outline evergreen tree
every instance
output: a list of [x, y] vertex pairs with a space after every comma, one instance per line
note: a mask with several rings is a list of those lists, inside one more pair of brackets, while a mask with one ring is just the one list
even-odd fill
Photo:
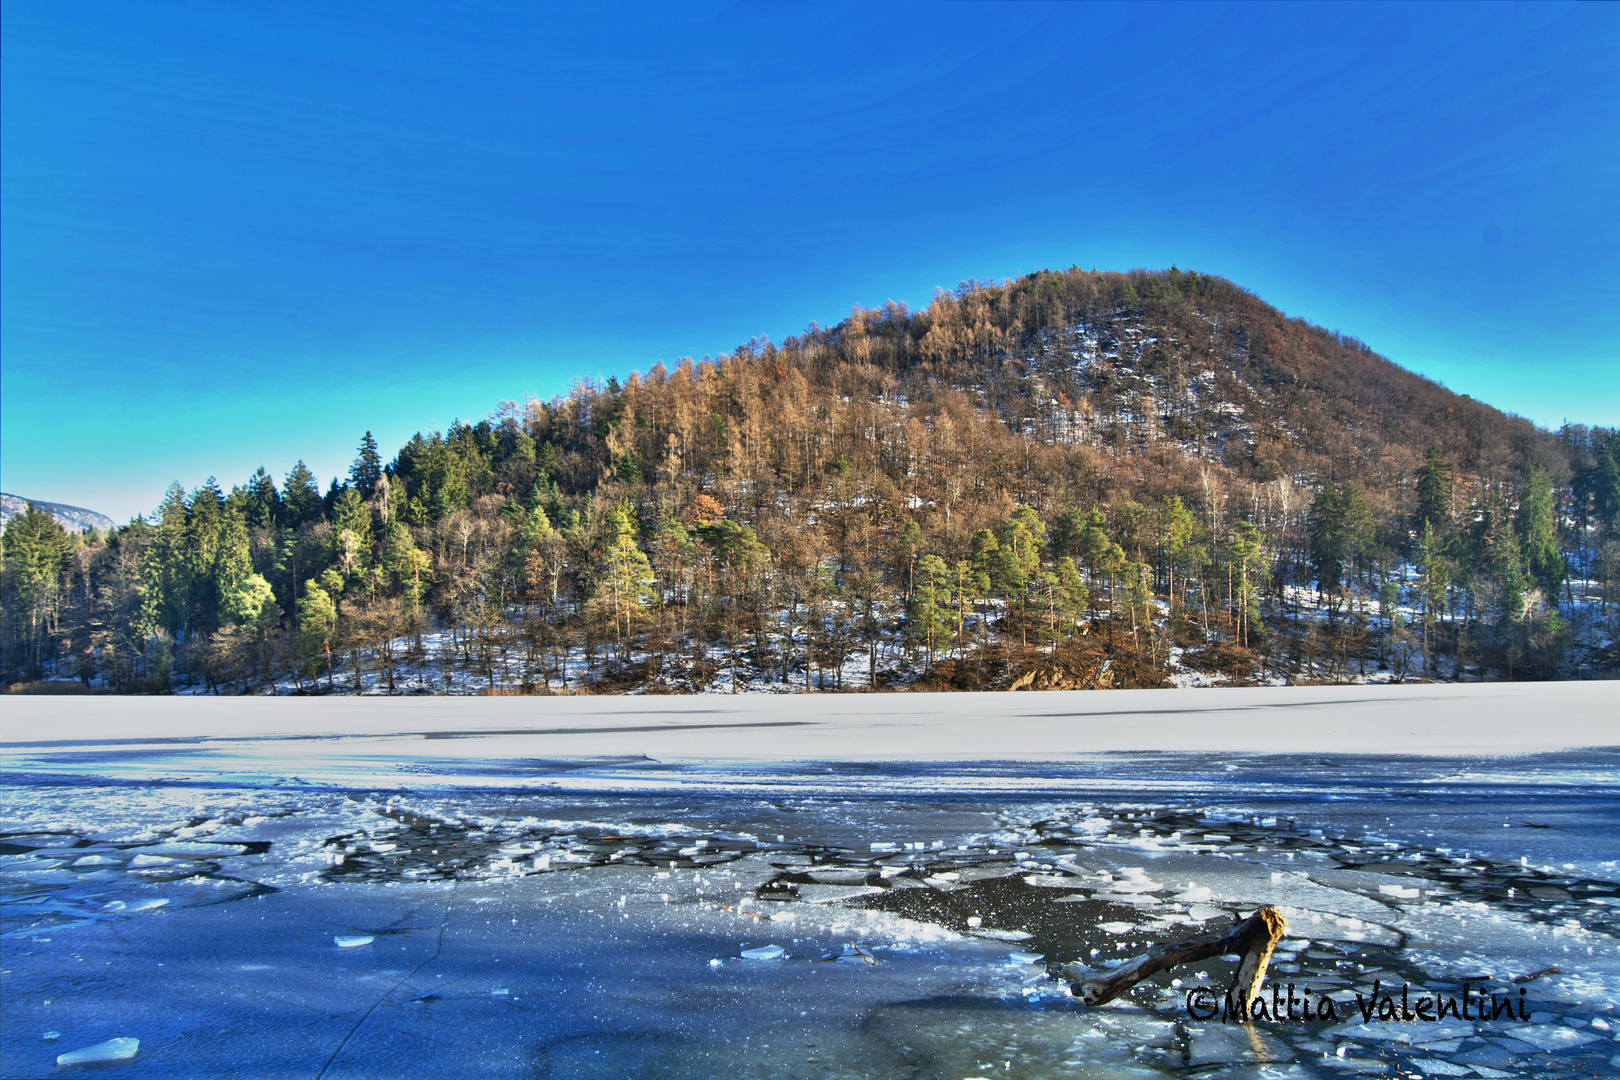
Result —
[[300, 459], [285, 476], [283, 500], [286, 510], [288, 524], [294, 527], [313, 521], [322, 516], [323, 510], [317, 478]]
[[1033, 510], [1027, 507], [1020, 507], [1003, 525], [991, 576], [994, 588], [1001, 593], [1009, 608], [1016, 604], [1018, 608], [1021, 643], [1027, 644], [1026, 614], [1028, 590], [1040, 568], [1039, 547], [1045, 533], [1045, 527]]
[[950, 573], [943, 559], [939, 555], [929, 554], [918, 559], [907, 616], [906, 629], [908, 639], [925, 647], [925, 668], [933, 665], [936, 648], [948, 639], [949, 631], [946, 615], [948, 602]]
[[1613, 533], [1620, 524], [1620, 457], [1617, 453], [1616, 440], [1611, 439], [1599, 456], [1594, 468], [1593, 491], [1592, 496], [1594, 509], [1599, 520], [1606, 529]]
[[1425, 519], [1419, 539], [1416, 557], [1419, 574], [1419, 598], [1422, 606], [1423, 628], [1423, 645], [1425, 668], [1431, 674], [1437, 670], [1438, 654], [1434, 639], [1438, 620], [1445, 610], [1447, 594], [1451, 578], [1450, 568], [1443, 552], [1443, 542], [1433, 522]]
[[1234, 598], [1238, 613], [1237, 634], [1240, 644], [1247, 647], [1253, 626], [1261, 621], [1253, 579], [1259, 575], [1259, 563], [1262, 549], [1261, 544], [1263, 534], [1259, 528], [1249, 521], [1241, 520], [1235, 524], [1233, 533], [1228, 542], [1228, 556], [1236, 575]]
[[1534, 469], [1530, 472], [1515, 522], [1515, 528], [1521, 543], [1526, 568], [1543, 589], [1549, 605], [1556, 604], [1558, 594], [1567, 575], [1567, 566], [1559, 549], [1555, 506], [1550, 478], [1544, 470]]
[[358, 491], [363, 501], [372, 497], [378, 482], [383, 476], [382, 466], [377, 444], [370, 431], [366, 431], [360, 445], [358, 455], [351, 467], [350, 482]]
[[[1334, 597], [1341, 590], [1345, 561], [1349, 545], [1346, 533], [1346, 501], [1330, 483], [1324, 486], [1313, 502], [1308, 515], [1311, 561], [1317, 580], [1319, 592]], [[1329, 605], [1330, 626], [1336, 605]]]
[[[316, 578], [306, 581], [298, 606], [300, 653], [308, 660], [321, 658], [328, 681], [328, 691], [334, 689], [331, 653], [338, 627], [338, 608], [333, 596]], [[336, 583], [341, 586], [341, 579]]]
[[[1048, 545], [1055, 557], [1072, 559], [1081, 556], [1083, 549], [1082, 538], [1087, 525], [1087, 514], [1078, 507], [1071, 507], [1059, 512], [1053, 519], [1048, 536]], [[1180, 506], [1180, 499], [1175, 502]]]
[[221, 520], [219, 550], [214, 578], [217, 592], [216, 607], [224, 621], [240, 625], [257, 623], [273, 596], [268, 582], [254, 571], [247, 526], [240, 511], [227, 506]]
[[1418, 476], [1418, 503], [1414, 521], [1415, 532], [1421, 534], [1425, 524], [1431, 524], [1437, 534], [1443, 538], [1451, 530], [1453, 519], [1453, 471], [1438, 446], [1430, 446]]
[[412, 612], [421, 605], [425, 589], [423, 578], [431, 569], [431, 556], [417, 547], [407, 528], [397, 520], [388, 525], [383, 544], [382, 562], [385, 569], [394, 576], [408, 612]]
[[70, 545], [66, 532], [54, 517], [29, 502], [24, 513], [12, 518], [7, 524], [0, 542], [4, 552], [4, 613], [8, 621], [15, 621], [15, 639], [22, 644], [26, 670], [36, 677], [41, 675], [47, 637], [52, 630], [60, 600], [61, 574]]
[[916, 561], [921, 553], [923, 542], [921, 529], [915, 520], [908, 520], [895, 546], [894, 563], [896, 579], [903, 583], [903, 597], [909, 601], [914, 591], [915, 585]]
[[1172, 496], [1164, 501], [1160, 509], [1159, 536], [1167, 574], [1166, 592], [1170, 608], [1173, 612], [1176, 605], [1175, 572], [1176, 564], [1193, 545], [1199, 530], [1197, 519], [1188, 511], [1179, 497]]
[[190, 578], [187, 555], [187, 511], [185, 490], [176, 482], [169, 487], [156, 513], [156, 525], [151, 542], [144, 546], [142, 590], [148, 600], [151, 615], [171, 636], [179, 634], [189, 621]]
[[1002, 570], [1002, 559], [999, 542], [989, 528], [983, 528], [976, 531], [972, 539], [971, 557], [969, 561], [970, 574], [967, 580], [974, 606], [980, 601], [988, 599], [992, 591], [1000, 589], [999, 580]]
[[613, 507], [606, 516], [605, 549], [598, 577], [597, 591], [591, 602], [591, 610], [600, 618], [611, 620], [621, 658], [626, 655], [626, 643], [636, 625], [645, 618], [646, 609], [656, 598], [655, 579], [649, 560], [636, 544], [628, 515], [620, 507]]
[[187, 625], [192, 629], [207, 635], [220, 625], [219, 594], [219, 567], [224, 529], [224, 500], [215, 479], [211, 477], [193, 493], [187, 506], [185, 537], [186, 563], [190, 585], [188, 603], [190, 614]]
[[280, 521], [282, 510], [282, 501], [273, 480], [261, 465], [248, 480], [245, 490], [248, 502], [247, 513], [248, 525], [256, 527], [275, 527]]
[[357, 489], [345, 486], [339, 493], [332, 510], [332, 521], [334, 548], [332, 556], [339, 564], [345, 575], [354, 574], [371, 566], [372, 538], [372, 514], [362, 501]]

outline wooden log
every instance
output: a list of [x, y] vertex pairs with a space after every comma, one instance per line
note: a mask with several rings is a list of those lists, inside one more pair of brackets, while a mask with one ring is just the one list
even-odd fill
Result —
[[1159, 946], [1111, 971], [1098, 973], [1074, 964], [1065, 964], [1061, 970], [1071, 981], [1071, 990], [1085, 1005], [1096, 1006], [1106, 1003], [1155, 973], [1183, 964], [1234, 954], [1242, 957], [1231, 995], [1234, 1002], [1241, 1004], [1244, 1015], [1260, 992], [1273, 951], [1286, 931], [1286, 920], [1276, 907], [1266, 906], [1225, 931], [1215, 931]]

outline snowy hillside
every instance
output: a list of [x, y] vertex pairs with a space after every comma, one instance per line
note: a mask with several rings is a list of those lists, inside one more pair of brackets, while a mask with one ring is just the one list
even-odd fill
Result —
[[103, 533], [117, 526], [111, 518], [86, 508], [26, 498], [6, 493], [0, 493], [0, 529], [14, 517], [23, 514], [30, 502], [51, 515], [69, 531], [83, 532], [93, 528]]

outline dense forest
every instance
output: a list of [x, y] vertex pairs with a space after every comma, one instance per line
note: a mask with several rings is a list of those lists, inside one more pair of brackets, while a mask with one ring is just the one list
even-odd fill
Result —
[[565, 398], [503, 403], [487, 419], [415, 436], [387, 462], [368, 432], [349, 475], [323, 488], [301, 461], [278, 482], [262, 468], [237, 486], [172, 487], [155, 512], [107, 533], [72, 534], [33, 507], [5, 527], [0, 679], [11, 685], [58, 681], [123, 692], [510, 692], [1127, 687], [1213, 682], [1546, 678], [1612, 673], [1620, 565], [1620, 432], [1571, 425], [1553, 434], [1403, 370], [1351, 338], [1287, 318], [1228, 280], [1181, 271], [1109, 273], [1073, 269], [998, 283], [968, 283], [915, 312], [894, 302], [778, 343], [756, 340], [723, 356], [576, 386]]

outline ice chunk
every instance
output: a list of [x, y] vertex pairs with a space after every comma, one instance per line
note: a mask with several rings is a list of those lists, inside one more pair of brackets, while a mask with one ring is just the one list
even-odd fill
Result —
[[872, 842], [869, 849], [874, 852], [893, 852], [899, 850], [899, 844], [894, 842]]
[[1100, 923], [1100, 928], [1108, 933], [1118, 935], [1128, 933], [1136, 929], [1136, 925], [1132, 923], [1116, 921]]
[[1038, 954], [1027, 952], [1011, 952], [1009, 955], [1009, 963], [1017, 965], [1035, 964], [1044, 959], [1044, 954]]
[[977, 928], [982, 926], [982, 918], [976, 915], [968, 918], [966, 924], [969, 928]]
[[1009, 942], [1019, 942], [1032, 939], [1033, 935], [1027, 932], [995, 929], [979, 929], [974, 931], [975, 936], [988, 939]]
[[336, 945], [341, 948], [347, 948], [361, 946], [369, 944], [375, 940], [374, 935], [340, 935], [333, 938]]
[[1552, 1025], [1523, 1025], [1512, 1028], [1511, 1037], [1546, 1051], [1555, 1051], [1585, 1044], [1597, 1040], [1598, 1036], [1582, 1033], [1566, 1027]]
[[56, 1030], [45, 1031], [42, 1037], [46, 1041], [57, 1041], [61, 1036], [61, 1032]]
[[827, 884], [807, 884], [797, 886], [796, 892], [800, 899], [809, 903], [820, 904], [832, 903], [860, 896], [880, 893], [887, 891], [877, 886], [858, 886]]
[[1414, 1058], [1412, 1063], [1422, 1068], [1425, 1073], [1442, 1076], [1468, 1076], [1474, 1071], [1471, 1066], [1449, 1062], [1443, 1059], [1433, 1058]]
[[1050, 888], [1074, 888], [1074, 879], [1067, 875], [1038, 873], [1024, 876], [1024, 882], [1031, 887]]
[[1383, 894], [1402, 899], [1414, 899], [1421, 895], [1420, 889], [1392, 884], [1379, 884], [1379, 891]]
[[1189, 1064], [1196, 1067], [1233, 1063], [1252, 1063], [1257, 1059], [1264, 1061], [1274, 1056], [1263, 1033], [1217, 1025], [1202, 1029], [1189, 1041], [1188, 1056]]
[[742, 958], [750, 960], [774, 960], [783, 958], [786, 954], [785, 948], [780, 945], [773, 944], [757, 948], [742, 950], [740, 954]]
[[864, 886], [869, 871], [864, 868], [850, 869], [818, 870], [808, 874], [813, 881], [821, 884], [845, 886]]
[[106, 1063], [130, 1060], [137, 1055], [139, 1048], [139, 1039], [130, 1037], [121, 1037], [112, 1039], [75, 1051], [59, 1055], [56, 1060], [57, 1067]]
[[90, 855], [75, 860], [72, 865], [77, 866], [119, 866], [123, 865], [123, 860], [100, 855]]
[[848, 943], [843, 948], [841, 954], [831, 957], [835, 962], [847, 964], [849, 963], [862, 964], [869, 966], [876, 966], [878, 962], [877, 957], [856, 943]]
[[235, 856], [246, 853], [247, 847], [238, 844], [197, 842], [192, 843], [170, 842], [146, 847], [145, 852], [151, 854], [196, 858], [198, 857], [209, 858]]
[[150, 898], [126, 903], [123, 910], [130, 912], [137, 912], [151, 910], [165, 906], [171, 902], [168, 898]]

